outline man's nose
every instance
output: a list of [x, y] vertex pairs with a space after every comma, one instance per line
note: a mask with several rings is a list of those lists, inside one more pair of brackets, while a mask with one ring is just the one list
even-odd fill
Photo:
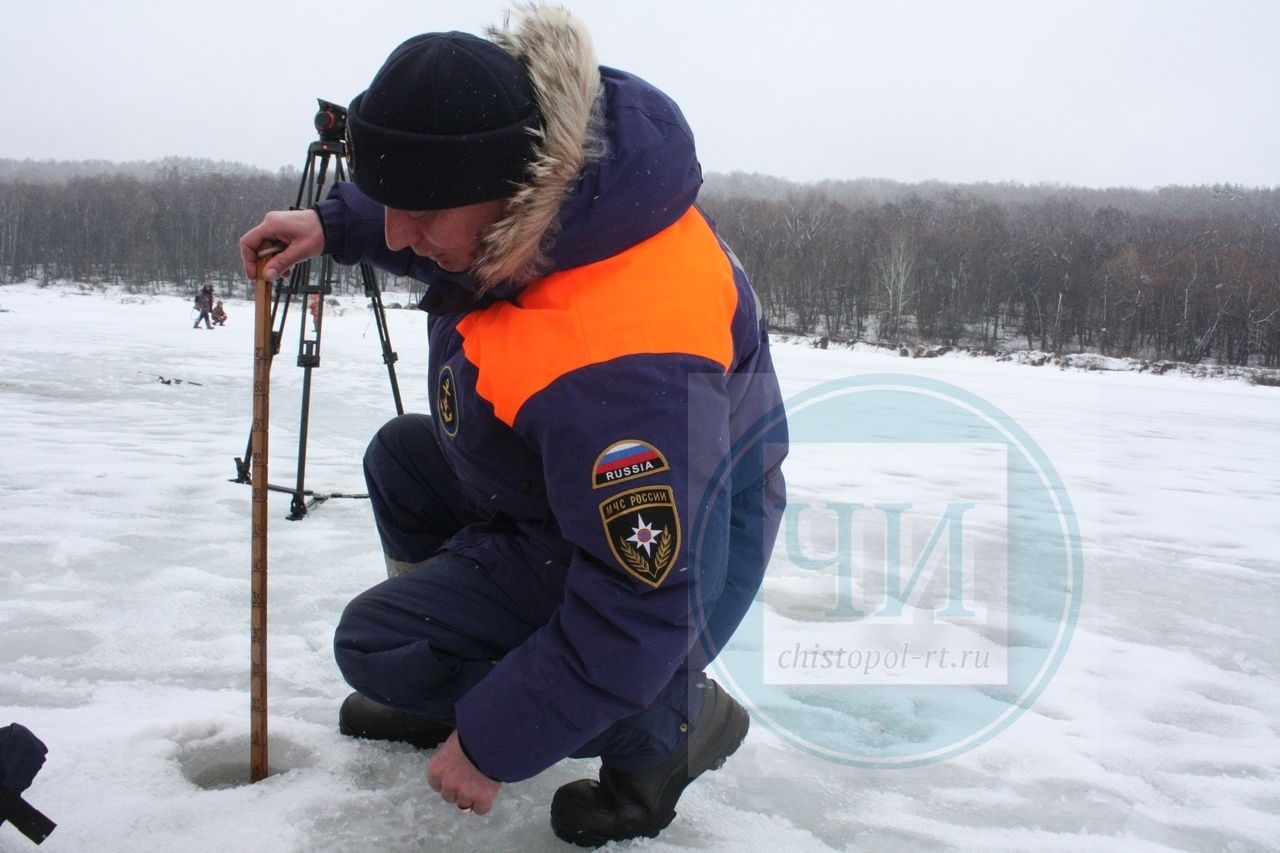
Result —
[[387, 207], [385, 211], [385, 223], [384, 227], [385, 241], [390, 250], [397, 251], [410, 246], [416, 239], [415, 232], [416, 224], [405, 212]]

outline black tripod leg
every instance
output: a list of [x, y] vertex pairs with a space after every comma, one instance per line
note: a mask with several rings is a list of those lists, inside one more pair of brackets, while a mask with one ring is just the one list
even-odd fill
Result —
[[313, 369], [320, 366], [323, 300], [331, 285], [333, 262], [329, 256], [320, 258], [320, 270], [315, 291], [309, 288], [311, 262], [307, 261], [295, 268], [295, 276], [292, 282], [293, 291], [308, 295], [307, 300], [320, 299], [314, 318], [314, 339], [308, 338], [305, 311], [299, 326], [298, 365], [304, 369], [297, 457], [296, 486], [292, 496], [289, 520], [299, 520], [307, 515], [305, 480], [312, 374]]
[[383, 360], [387, 367], [389, 379], [397, 415], [403, 415], [404, 411], [394, 364], [399, 359], [391, 345], [385, 311], [372, 266], [362, 261], [359, 266], [366, 295], [370, 300], [373, 310], [379, 338]]
[[305, 472], [306, 461], [312, 366], [305, 366], [304, 373], [301, 407], [296, 487], [292, 494], [290, 509], [289, 520], [299, 520], [307, 514], [307, 508], [304, 498]]

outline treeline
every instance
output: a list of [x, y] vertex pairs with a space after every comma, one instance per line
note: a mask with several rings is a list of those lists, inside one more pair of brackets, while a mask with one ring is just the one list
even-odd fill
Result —
[[52, 164], [32, 164], [24, 170], [8, 165], [9, 180], [0, 180], [0, 280], [53, 279], [111, 282], [154, 291], [190, 288], [205, 280], [242, 284], [236, 245], [239, 236], [269, 209], [287, 207], [296, 200], [299, 178], [297, 171], [272, 173], [246, 169], [223, 169], [221, 164], [176, 159], [106, 174], [82, 174], [85, 164], [66, 164], [70, 177], [57, 181], [58, 170]]
[[[710, 176], [701, 199], [751, 275], [774, 327], [839, 340], [913, 341], [992, 348], [1024, 347], [1057, 352], [1088, 350], [1114, 355], [1280, 366], [1280, 191], [1222, 186], [1092, 190], [1057, 186], [908, 184], [874, 180], [798, 185], [776, 178], [739, 174]], [[0, 281], [28, 279], [102, 281], [158, 292], [214, 280], [231, 292], [244, 284], [235, 247], [238, 236], [267, 210], [295, 203], [298, 171], [266, 172], [232, 164], [177, 159], [140, 164], [0, 162]]]
[[903, 185], [880, 181], [829, 183], [807, 188], [755, 176], [728, 176], [709, 182], [703, 202], [752, 277], [772, 322], [781, 328], [843, 340], [915, 341], [992, 348], [1019, 346], [1053, 352], [1094, 351], [1106, 354], [1194, 361], [1212, 358], [1225, 363], [1280, 365], [1280, 191], [1231, 187], [1169, 188], [1155, 191], [1078, 189], [1057, 187]]
[[[60, 162], [0, 160], [0, 282], [33, 279], [115, 283], [143, 293], [191, 292], [204, 281], [214, 282], [222, 294], [250, 296], [252, 288], [241, 270], [237, 244], [240, 235], [270, 210], [286, 208], [297, 203], [301, 173], [292, 167], [270, 172], [240, 164], [181, 158], [116, 164], [97, 161]], [[339, 266], [335, 287], [341, 292], [363, 292], [358, 273]]]

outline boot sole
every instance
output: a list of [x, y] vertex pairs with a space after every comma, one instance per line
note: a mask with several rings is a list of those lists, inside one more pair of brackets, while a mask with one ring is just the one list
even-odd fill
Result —
[[571, 827], [560, 821], [553, 810], [551, 817], [551, 826], [556, 836], [561, 840], [582, 848], [597, 848], [614, 841], [623, 841], [639, 838], [656, 838], [674, 819], [677, 813], [673, 810], [659, 821], [652, 824], [644, 830], [631, 835], [621, 836], [587, 832]]

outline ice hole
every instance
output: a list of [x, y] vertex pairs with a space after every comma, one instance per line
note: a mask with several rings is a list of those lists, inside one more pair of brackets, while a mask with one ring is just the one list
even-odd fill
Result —
[[[207, 790], [220, 790], [250, 784], [250, 741], [247, 734], [237, 738], [223, 737], [195, 742], [183, 746], [177, 756], [184, 777], [195, 786]], [[312, 766], [312, 755], [310, 750], [284, 738], [272, 737], [269, 742], [268, 778], [293, 770]]]

